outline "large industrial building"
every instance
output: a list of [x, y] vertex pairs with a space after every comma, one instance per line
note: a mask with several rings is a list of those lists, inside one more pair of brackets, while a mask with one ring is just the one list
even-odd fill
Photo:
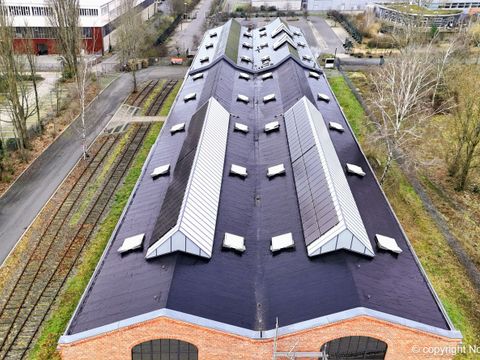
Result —
[[453, 327], [378, 183], [301, 31], [278, 19], [266, 26], [249, 31], [234, 20], [207, 32], [163, 128], [145, 164], [139, 180], [99, 264], [58, 346], [63, 360], [101, 359], [132, 360], [147, 359], [277, 359], [284, 358], [347, 359], [439, 359], [427, 349], [453, 347], [461, 342], [461, 334]]
[[[15, 43], [19, 48], [27, 35], [26, 27], [32, 28], [33, 37], [33, 41], [36, 47], [37, 54], [41, 55], [58, 53], [56, 46], [55, 37], [49, 17], [50, 8], [48, 4], [48, 0], [3, 0], [3, 6], [10, 19], [12, 26], [15, 27]], [[122, 0], [79, 0], [80, 15], [79, 20], [86, 49], [90, 52], [101, 53], [109, 50], [110, 46], [115, 44], [115, 29], [118, 24], [118, 19], [121, 14]], [[142, 12], [142, 16], [145, 20], [154, 14], [156, 3], [152, 0], [136, 0], [136, 5]]]

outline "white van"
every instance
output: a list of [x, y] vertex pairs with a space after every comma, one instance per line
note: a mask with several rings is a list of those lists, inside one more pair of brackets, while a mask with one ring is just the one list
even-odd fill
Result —
[[329, 69], [333, 69], [335, 66], [335, 58], [327, 58], [326, 57], [325, 62], [324, 68]]

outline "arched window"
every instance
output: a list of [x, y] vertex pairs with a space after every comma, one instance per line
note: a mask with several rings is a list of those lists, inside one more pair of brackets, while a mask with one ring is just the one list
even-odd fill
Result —
[[324, 358], [331, 360], [355, 360], [359, 359], [378, 360], [383, 360], [385, 357], [387, 349], [387, 344], [380, 340], [374, 338], [362, 336], [353, 336], [349, 337], [344, 337], [336, 339], [324, 344], [320, 350], [327, 356]]
[[132, 360], [198, 360], [198, 349], [193, 345], [187, 342], [171, 339], [158, 339], [144, 342], [133, 347], [132, 352]]

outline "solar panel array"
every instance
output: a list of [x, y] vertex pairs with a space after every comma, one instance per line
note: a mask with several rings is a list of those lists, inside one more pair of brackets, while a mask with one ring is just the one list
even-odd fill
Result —
[[197, 112], [193, 119], [178, 162], [161, 211], [146, 258], [150, 258], [174, 251], [182, 251], [205, 257], [210, 257], [212, 252], [225, 157], [230, 114], [213, 98]]
[[322, 115], [305, 96], [284, 114], [291, 159], [305, 240], [309, 257], [341, 249], [345, 249], [371, 256], [375, 256], [373, 250], [354, 199], [325, 124]]

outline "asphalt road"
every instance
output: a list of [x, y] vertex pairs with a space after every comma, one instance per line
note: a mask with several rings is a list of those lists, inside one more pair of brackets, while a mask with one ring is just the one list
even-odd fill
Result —
[[[39, 156], [0, 199], [0, 263], [2, 263], [30, 224], [66, 176], [81, 157], [80, 121], [78, 118], [44, 153]], [[132, 78], [130, 74], [125, 73], [113, 82], [89, 107], [86, 112], [87, 132], [87, 140], [90, 145], [96, 137], [103, 129], [120, 105], [132, 90]], [[139, 82], [150, 79], [167, 78], [183, 78], [187, 69], [183, 67], [153, 67], [137, 72]]]

